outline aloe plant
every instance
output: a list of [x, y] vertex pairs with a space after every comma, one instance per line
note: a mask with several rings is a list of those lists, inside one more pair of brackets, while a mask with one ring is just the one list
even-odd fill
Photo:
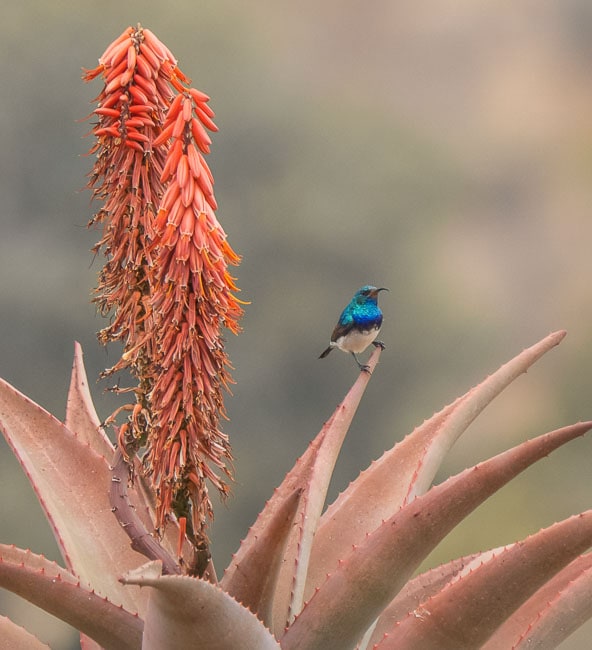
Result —
[[[152, 33], [139, 27], [126, 30], [106, 51], [88, 78], [105, 77], [94, 126], [97, 160], [90, 182], [97, 196], [107, 202], [92, 221], [105, 224], [100, 244], [108, 259], [100, 275], [96, 301], [114, 320], [99, 334], [102, 341], [120, 340], [125, 347], [120, 361], [106, 375], [125, 367], [137, 380], [136, 403], [124, 407], [125, 421], [116, 426], [116, 444], [109, 439], [91, 401], [80, 345], [76, 344], [64, 423], [0, 379], [0, 427], [35, 490], [61, 550], [63, 566], [15, 546], [0, 545], [0, 584], [80, 630], [82, 648], [166, 650], [176, 648], [318, 650], [509, 648], [554, 648], [592, 614], [592, 509], [501, 548], [478, 552], [417, 574], [422, 561], [473, 510], [530, 465], [592, 428], [592, 422], [580, 422], [533, 438], [433, 486], [435, 475], [450, 448], [488, 404], [566, 336], [556, 331], [516, 356], [471, 390], [432, 416], [368, 467], [325, 509], [327, 490], [343, 442], [365, 390], [375, 374], [382, 350], [377, 348], [349, 392], [267, 502], [219, 580], [210, 556], [207, 528], [213, 512], [208, 485], [225, 495], [231, 444], [218, 425], [224, 411], [221, 391], [230, 383], [221, 327], [237, 332], [241, 308], [227, 266], [239, 262], [216, 217], [211, 175], [203, 157], [211, 143], [203, 128], [215, 129], [206, 95], [190, 87], [171, 53]], [[48, 648], [26, 631], [0, 616], [0, 637], [12, 648]]]
[[[162, 559], [143, 564], [141, 555], [131, 549], [128, 536], [113, 512], [109, 496], [114, 448], [101, 427], [90, 397], [80, 348], [77, 344], [64, 424], [5, 382], [0, 383], [0, 426], [35, 490], [60, 546], [64, 567], [15, 546], [1, 546], [0, 584], [81, 630], [85, 648], [301, 648], [447, 648], [554, 647], [591, 616], [592, 555], [584, 552], [592, 545], [592, 511], [581, 513], [511, 545], [459, 559], [413, 577], [416, 568], [445, 535], [483, 501], [529, 465], [592, 428], [592, 422], [582, 422], [536, 437], [432, 487], [432, 480], [447, 451], [481, 411], [516, 378], [565, 336], [559, 331], [527, 349], [460, 398], [431, 417], [369, 467], [322, 513], [326, 493], [338, 452], [371, 375], [361, 372], [351, 390], [266, 504], [220, 580], [162, 574]], [[149, 483], [139, 472], [125, 494], [147, 527], [155, 516]], [[13, 647], [46, 647], [6, 619], [0, 619], [0, 633], [15, 639]], [[163, 557], [176, 559], [176, 535], [173, 524], [159, 544]], [[381, 351], [377, 348], [369, 362], [374, 372]]]

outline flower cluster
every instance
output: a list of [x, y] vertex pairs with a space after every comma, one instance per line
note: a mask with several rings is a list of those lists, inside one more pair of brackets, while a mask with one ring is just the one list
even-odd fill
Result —
[[209, 153], [211, 141], [205, 129], [216, 131], [208, 96], [191, 87], [168, 49], [151, 31], [140, 26], [128, 29], [105, 50], [98, 67], [85, 73], [85, 81], [101, 76], [105, 85], [98, 97], [93, 133], [97, 140], [91, 151], [97, 158], [88, 185], [103, 205], [90, 223], [103, 225], [102, 237], [94, 250], [103, 252], [106, 258], [94, 299], [102, 313], [111, 315], [113, 321], [99, 333], [100, 342], [121, 341], [124, 347], [122, 357], [105, 375], [127, 368], [138, 381], [135, 405], [127, 407], [132, 412], [119, 430], [119, 444], [127, 457], [145, 444], [144, 469], [151, 478], [157, 501], [156, 528], [162, 528], [171, 512], [183, 519], [190, 540], [203, 540], [212, 511], [207, 479], [225, 496], [229, 489], [220, 474], [232, 476], [228, 465], [232, 458], [228, 438], [219, 428], [219, 419], [225, 416], [223, 394], [231, 381], [221, 328], [238, 333], [242, 308], [233, 293], [238, 290], [227, 268], [240, 262], [216, 217], [212, 175], [203, 155]]
[[155, 380], [152, 397], [155, 425], [150, 435], [147, 462], [160, 495], [157, 523], [161, 524], [173, 501], [187, 494], [192, 502], [194, 524], [206, 521], [211, 514], [211, 504], [207, 494], [201, 493], [205, 478], [209, 479], [224, 495], [228, 488], [212, 466], [228, 473], [224, 460], [231, 460], [228, 438], [218, 428], [219, 417], [224, 414], [222, 392], [229, 385], [228, 362], [220, 332], [221, 325], [236, 333], [242, 310], [233, 292], [238, 289], [228, 271], [228, 264], [238, 264], [239, 258], [227, 242], [226, 235], [215, 215], [216, 204], [213, 192], [213, 177], [202, 154], [209, 152], [210, 139], [203, 126], [215, 130], [207, 96], [192, 88], [177, 96], [170, 108], [161, 134], [154, 144], [171, 141], [161, 180], [167, 187], [154, 226], [153, 248], [155, 253], [152, 311], [158, 337], [159, 373]]

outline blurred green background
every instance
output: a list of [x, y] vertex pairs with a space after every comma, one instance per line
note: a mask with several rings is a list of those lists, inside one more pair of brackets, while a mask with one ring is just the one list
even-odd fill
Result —
[[[100, 349], [94, 333], [104, 325], [88, 299], [101, 263], [88, 252], [100, 235], [85, 228], [94, 209], [83, 186], [93, 161], [83, 155], [91, 145], [83, 119], [101, 85], [80, 82], [81, 67], [93, 67], [106, 46], [129, 25], [141, 22], [170, 47], [195, 86], [211, 95], [219, 128], [209, 161], [215, 176], [220, 220], [244, 260], [237, 273], [247, 306], [242, 336], [227, 341], [237, 383], [227, 407], [232, 420], [226, 425], [237, 460], [233, 498], [219, 506], [211, 538], [219, 574], [265, 501], [341, 399], [358, 373], [350, 357], [336, 353], [318, 362], [340, 310], [358, 287], [369, 282], [392, 289], [380, 298], [386, 317], [381, 337], [388, 345], [346, 442], [331, 491], [332, 498], [371, 461], [426, 418], [522, 349], [555, 329], [568, 329], [568, 338], [496, 401], [454, 448], [437, 480], [536, 434], [592, 416], [588, 395], [592, 373], [591, 294], [592, 254], [592, 4], [587, 0], [395, 2], [271, 2], [66, 2], [6, 3], [0, 28], [0, 193], [2, 198], [0, 252], [0, 375], [62, 419], [74, 341], [81, 341], [98, 412], [106, 418], [116, 403], [95, 377], [118, 358], [116, 349]], [[570, 444], [517, 479], [471, 516], [429, 559], [431, 565], [460, 554], [512, 542], [569, 515], [592, 507], [590, 488], [591, 437]], [[59, 559], [57, 548], [33, 493], [4, 442], [0, 448], [0, 539]], [[57, 649], [79, 647], [73, 630], [1, 591], [0, 609]], [[561, 647], [568, 649], [589, 648], [590, 623]]]

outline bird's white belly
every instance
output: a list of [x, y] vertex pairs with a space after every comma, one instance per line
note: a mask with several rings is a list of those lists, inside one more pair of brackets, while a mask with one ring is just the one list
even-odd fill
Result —
[[352, 330], [345, 336], [341, 337], [335, 341], [335, 346], [342, 350], [347, 352], [360, 353], [364, 351], [376, 338], [381, 328], [375, 328], [368, 331], [360, 331]]

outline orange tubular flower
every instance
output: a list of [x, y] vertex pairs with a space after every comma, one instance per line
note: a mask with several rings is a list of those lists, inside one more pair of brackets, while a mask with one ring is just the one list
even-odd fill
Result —
[[94, 249], [107, 255], [94, 300], [103, 314], [113, 313], [112, 323], [98, 334], [103, 343], [119, 339], [125, 345], [121, 360], [105, 374], [126, 368], [140, 381], [136, 391], [137, 403], [119, 433], [119, 445], [126, 456], [147, 444], [144, 463], [157, 496], [157, 528], [164, 526], [171, 512], [181, 519], [189, 537], [198, 547], [207, 541], [205, 529], [213, 511], [207, 484], [208, 480], [225, 496], [229, 489], [221, 475], [231, 476], [229, 465], [232, 459], [228, 438], [219, 428], [220, 417], [225, 417], [223, 392], [231, 382], [222, 334], [223, 326], [238, 334], [242, 308], [233, 293], [238, 290], [227, 266], [240, 263], [216, 217], [213, 178], [204, 157], [212, 144], [206, 130], [216, 131], [208, 96], [190, 87], [172, 54], [150, 31], [139, 26], [128, 29], [105, 50], [98, 67], [84, 74], [87, 81], [101, 75], [105, 84], [94, 113], [99, 120], [94, 127], [96, 161], [89, 183], [94, 195], [105, 203], [90, 224], [103, 223], [103, 237]]
[[191, 503], [193, 530], [200, 537], [213, 513], [206, 483], [207, 478], [224, 496], [229, 490], [219, 472], [231, 475], [226, 463], [232, 459], [228, 439], [219, 429], [219, 418], [224, 415], [223, 392], [231, 381], [221, 330], [223, 326], [237, 334], [242, 310], [238, 300], [232, 292], [237, 290], [227, 265], [239, 263], [239, 258], [227, 242], [226, 235], [215, 215], [216, 203], [213, 192], [213, 177], [202, 154], [208, 153], [211, 141], [205, 129], [216, 130], [207, 96], [192, 88], [178, 95], [170, 107], [161, 134], [154, 142], [155, 147], [169, 141], [170, 147], [160, 181], [168, 185], [154, 224], [154, 280], [151, 304], [158, 349], [158, 371], [151, 396], [153, 424], [149, 437], [146, 461], [152, 475], [158, 498], [157, 526], [162, 525], [171, 509], [183, 513]]

